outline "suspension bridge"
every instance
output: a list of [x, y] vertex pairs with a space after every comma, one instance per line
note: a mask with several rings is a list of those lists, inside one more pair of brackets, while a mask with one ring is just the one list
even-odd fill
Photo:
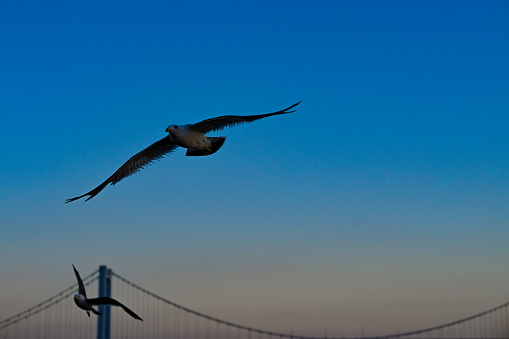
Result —
[[[143, 322], [133, 320], [120, 309], [116, 312], [110, 312], [110, 306], [99, 306], [99, 311], [105, 315], [97, 317], [97, 322], [94, 318], [87, 319], [83, 311], [77, 308], [72, 300], [72, 296], [77, 293], [77, 283], [46, 300], [22, 312], [0, 321], [0, 339], [47, 339], [56, 339], [61, 338], [70, 339], [98, 337], [96, 339], [126, 338], [225, 339], [264, 339], [271, 338], [316, 339], [351, 338], [347, 337], [300, 336], [293, 333], [279, 333], [237, 324], [192, 310], [157, 295], [131, 282], [104, 266], [82, 279], [91, 297], [97, 295], [93, 292], [97, 290], [99, 296], [112, 296], [112, 290], [116, 291], [114, 297], [143, 316]], [[509, 302], [466, 318], [424, 329], [416, 330], [411, 332], [361, 337], [375, 339], [432, 338], [509, 339]]]

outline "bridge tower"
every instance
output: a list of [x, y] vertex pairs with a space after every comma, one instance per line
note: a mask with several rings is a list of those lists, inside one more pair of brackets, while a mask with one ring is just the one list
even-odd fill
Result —
[[[110, 306], [101, 305], [97, 309], [104, 315], [98, 317], [97, 330], [97, 339], [110, 339]], [[99, 290], [98, 297], [111, 297], [111, 269], [108, 269], [104, 264], [99, 267]]]

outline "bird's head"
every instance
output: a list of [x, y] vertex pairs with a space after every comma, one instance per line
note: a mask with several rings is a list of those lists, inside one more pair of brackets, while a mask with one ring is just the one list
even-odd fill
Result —
[[169, 125], [166, 129], [165, 131], [173, 135], [174, 134], [178, 133], [179, 127], [178, 125]]
[[77, 301], [81, 301], [85, 300], [85, 297], [83, 295], [79, 294], [75, 294], [74, 296], [74, 300]]

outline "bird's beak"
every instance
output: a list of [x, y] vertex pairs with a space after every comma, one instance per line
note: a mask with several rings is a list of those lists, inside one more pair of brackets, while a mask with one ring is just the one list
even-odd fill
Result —
[[169, 133], [171, 129], [169, 128], [171, 127], [167, 127], [165, 131]]

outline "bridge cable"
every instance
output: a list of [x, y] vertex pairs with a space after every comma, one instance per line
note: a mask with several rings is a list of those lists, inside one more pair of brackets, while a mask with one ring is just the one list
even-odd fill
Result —
[[[78, 283], [76, 283], [61, 292], [34, 306], [26, 310], [6, 319], [0, 321], [0, 330], [14, 324], [22, 320], [27, 319], [32, 316], [58, 303], [64, 299], [74, 294], [78, 286]], [[92, 273], [83, 279], [85, 285], [87, 286], [94, 282], [98, 277], [93, 276], [98, 274], [99, 270], [97, 270]]]

